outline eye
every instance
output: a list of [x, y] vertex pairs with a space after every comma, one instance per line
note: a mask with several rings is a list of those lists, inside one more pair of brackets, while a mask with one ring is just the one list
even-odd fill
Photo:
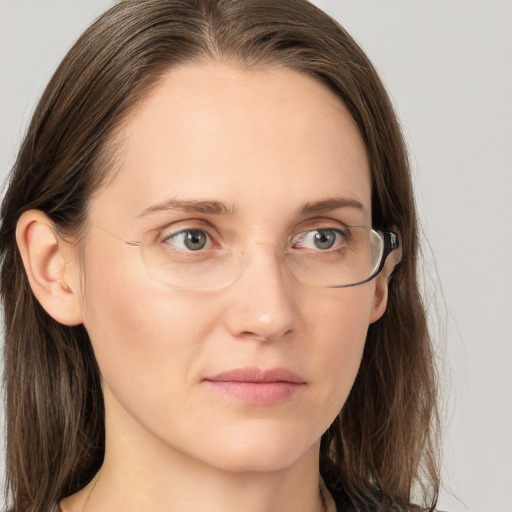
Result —
[[196, 229], [186, 229], [166, 237], [163, 241], [166, 244], [173, 246], [179, 250], [188, 251], [199, 251], [206, 248], [209, 248], [212, 244], [211, 238], [205, 231]]
[[301, 233], [295, 236], [292, 245], [295, 248], [310, 249], [324, 251], [335, 248], [337, 248], [343, 243], [347, 236], [341, 231], [337, 229], [326, 228], [324, 229], [317, 229]]

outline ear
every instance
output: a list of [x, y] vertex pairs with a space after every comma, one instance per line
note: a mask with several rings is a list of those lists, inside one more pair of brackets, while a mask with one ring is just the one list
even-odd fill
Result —
[[21, 215], [16, 227], [16, 239], [30, 286], [36, 298], [49, 315], [59, 322], [66, 325], [79, 325], [82, 321], [79, 267], [76, 255], [76, 249], [62, 239], [56, 231], [53, 223], [49, 217], [39, 210], [29, 210]]
[[381, 271], [375, 278], [375, 288], [373, 302], [370, 317], [370, 324], [375, 322], [381, 318], [385, 311], [387, 306], [388, 292], [388, 284], [394, 269], [401, 259], [402, 252], [401, 245], [401, 235], [395, 226], [394, 231], [398, 233], [399, 243], [399, 247], [389, 254]]

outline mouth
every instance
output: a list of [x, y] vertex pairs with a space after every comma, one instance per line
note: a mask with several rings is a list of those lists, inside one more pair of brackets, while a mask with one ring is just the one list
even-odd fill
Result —
[[254, 367], [246, 367], [223, 372], [213, 376], [204, 378], [203, 382], [210, 388], [248, 403], [260, 405], [268, 405], [280, 403], [293, 398], [305, 388], [306, 384], [305, 380], [295, 373], [285, 368], [276, 368], [265, 370]]

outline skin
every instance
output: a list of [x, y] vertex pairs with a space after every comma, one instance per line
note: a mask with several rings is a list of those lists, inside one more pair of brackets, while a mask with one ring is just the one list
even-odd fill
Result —
[[[375, 322], [385, 311], [390, 266], [371, 282], [351, 288], [331, 289], [300, 284], [281, 264], [279, 252], [289, 236], [328, 218], [371, 227], [371, 188], [368, 158], [354, 122], [340, 100], [324, 86], [306, 75], [278, 67], [247, 69], [219, 62], [194, 64], [173, 69], [128, 118], [119, 134], [122, 154], [113, 179], [91, 199], [82, 281], [76, 248], [61, 241], [41, 212], [26, 212], [18, 224], [18, 241], [33, 290], [47, 311], [64, 324], [83, 323], [89, 333], [102, 375], [106, 410], [106, 453], [103, 468], [89, 487], [62, 501], [63, 512], [90, 510], [229, 512], [315, 511], [319, 509], [318, 474], [319, 439], [342, 408], [358, 371], [369, 323]], [[159, 226], [192, 220], [211, 223], [223, 237], [237, 239], [249, 255], [245, 270], [232, 285], [218, 290], [190, 291], [173, 288], [149, 276], [139, 250], [122, 242], [149, 239]], [[204, 377], [244, 366], [291, 369], [305, 384], [292, 396], [275, 404], [252, 404], [207, 386]], [[221, 202], [229, 211], [218, 214], [174, 210], [142, 212], [169, 199]], [[335, 197], [359, 202], [363, 208], [344, 207], [300, 214], [303, 205]]]

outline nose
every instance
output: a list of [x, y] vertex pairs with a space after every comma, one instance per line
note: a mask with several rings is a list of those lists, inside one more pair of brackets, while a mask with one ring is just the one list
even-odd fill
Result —
[[272, 341], [288, 337], [296, 330], [298, 319], [296, 304], [298, 297], [297, 283], [287, 271], [275, 247], [255, 243], [253, 249], [246, 257], [245, 268], [238, 280], [230, 288], [230, 303], [227, 313], [227, 326], [233, 336], [243, 339], [256, 339], [266, 341]]

